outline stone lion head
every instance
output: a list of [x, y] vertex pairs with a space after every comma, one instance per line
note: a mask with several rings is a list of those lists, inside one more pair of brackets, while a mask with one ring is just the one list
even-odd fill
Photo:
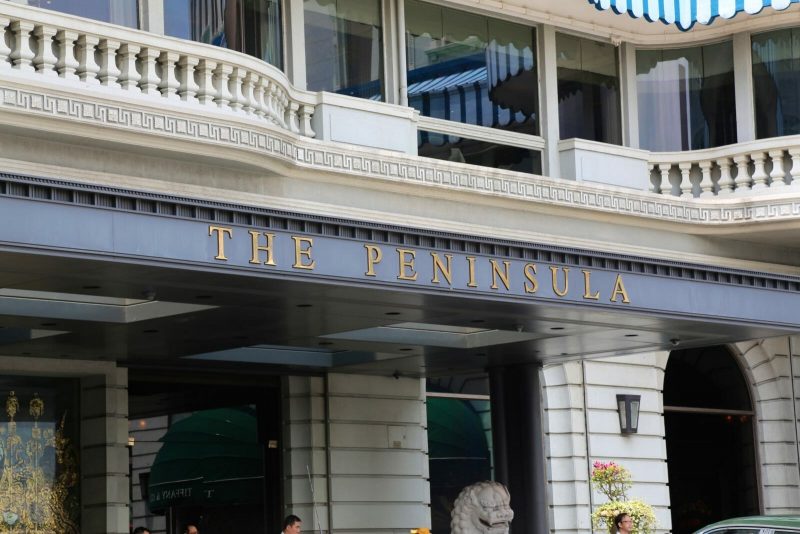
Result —
[[473, 484], [463, 489], [455, 501], [451, 517], [451, 528], [452, 534], [507, 534], [509, 530], [509, 525], [515, 515], [510, 507], [510, 494], [504, 485], [490, 480]]

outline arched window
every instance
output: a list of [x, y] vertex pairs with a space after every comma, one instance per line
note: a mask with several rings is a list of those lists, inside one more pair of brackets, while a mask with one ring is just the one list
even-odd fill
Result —
[[758, 513], [759, 505], [753, 420], [754, 414], [748, 386], [738, 365], [728, 350], [721, 346], [671, 352], [666, 369], [664, 387], [664, 408], [668, 471], [673, 530], [674, 534], [690, 533], [707, 524], [721, 519]]

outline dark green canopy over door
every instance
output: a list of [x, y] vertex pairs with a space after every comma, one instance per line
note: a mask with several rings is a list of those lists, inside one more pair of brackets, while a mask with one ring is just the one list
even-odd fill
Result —
[[255, 411], [249, 408], [224, 408], [197, 412], [188, 417], [173, 424], [161, 440], [163, 444], [158, 453], [151, 469], [148, 487], [148, 503], [151, 511], [158, 512], [172, 506], [211, 506], [249, 504], [256, 504], [262, 502], [264, 469], [263, 448], [258, 439], [258, 429]]

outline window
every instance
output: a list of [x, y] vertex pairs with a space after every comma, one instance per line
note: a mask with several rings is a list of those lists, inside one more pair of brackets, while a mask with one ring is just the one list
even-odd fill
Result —
[[505, 145], [484, 141], [426, 131], [418, 131], [418, 154], [425, 157], [466, 163], [483, 166], [536, 174], [541, 174], [541, 152], [525, 148]]
[[383, 71], [382, 32], [380, 0], [304, 0], [306, 73], [308, 90], [326, 91], [375, 100], [383, 100]]
[[138, 28], [138, 0], [28, 0], [21, 2], [31, 6], [43, 8], [88, 18], [134, 28]]
[[737, 142], [732, 43], [725, 42], [688, 49], [672, 50], [638, 50], [636, 60], [640, 146], [645, 149], [656, 151], [692, 150], [719, 146]]
[[164, 11], [164, 30], [166, 35], [187, 39], [214, 45], [245, 53], [263, 60], [282, 69], [281, 5], [279, 0], [165, 0], [163, 5]]
[[621, 129], [617, 51], [613, 45], [561, 34], [556, 35], [560, 139], [580, 138], [621, 145]]
[[758, 138], [765, 138], [786, 135], [794, 135], [800, 133], [800, 29], [786, 29], [752, 36], [752, 66], [755, 102], [756, 134]]
[[408, 104], [419, 110], [424, 116], [536, 135], [538, 131], [538, 92], [534, 28], [412, 0], [407, 0], [405, 4], [407, 51]]

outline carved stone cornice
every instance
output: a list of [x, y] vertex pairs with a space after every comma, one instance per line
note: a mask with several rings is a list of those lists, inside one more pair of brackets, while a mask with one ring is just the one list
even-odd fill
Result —
[[692, 199], [672, 198], [647, 192], [536, 176], [353, 146], [316, 141], [234, 114], [196, 112], [188, 105], [165, 109], [162, 102], [145, 96], [115, 100], [83, 90], [80, 96], [42, 84], [33, 88], [8, 79], [0, 83], [0, 123], [19, 126], [36, 123], [37, 127], [56, 133], [64, 132], [64, 120], [70, 123], [69, 131], [86, 137], [142, 145], [147, 138], [150, 144], [187, 151], [187, 143], [197, 143], [196, 153], [207, 153], [209, 148], [232, 149], [250, 163], [266, 168], [291, 167], [394, 183], [439, 188], [468, 194], [487, 195], [554, 208], [575, 209], [655, 221], [714, 227], [733, 227], [756, 223], [800, 223], [800, 194], [791, 192], [722, 199]]

